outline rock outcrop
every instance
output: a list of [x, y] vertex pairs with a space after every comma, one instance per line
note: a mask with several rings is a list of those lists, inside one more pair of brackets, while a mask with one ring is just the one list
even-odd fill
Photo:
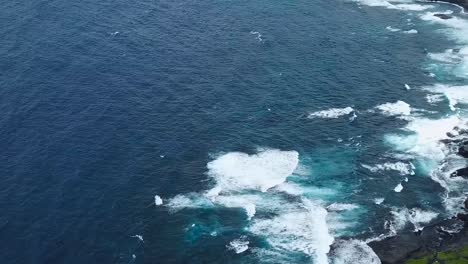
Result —
[[370, 242], [369, 245], [379, 257], [383, 264], [389, 264], [404, 263], [411, 259], [417, 259], [437, 255], [437, 253], [456, 250], [468, 246], [468, 199], [464, 201], [465, 213], [460, 213], [456, 217], [442, 221], [426, 227], [421, 231], [416, 232], [408, 231], [396, 235], [379, 241]]
[[434, 14], [434, 16], [438, 17], [445, 20], [450, 19], [453, 17], [451, 16], [446, 14], [442, 14], [438, 13], [439, 14]]

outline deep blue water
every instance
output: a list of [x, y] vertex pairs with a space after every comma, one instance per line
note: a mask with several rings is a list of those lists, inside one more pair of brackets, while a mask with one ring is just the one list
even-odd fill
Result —
[[[219, 153], [238, 151], [252, 154], [263, 148], [298, 151], [301, 164], [310, 169], [307, 184], [336, 190], [336, 194], [311, 198], [326, 202], [351, 202], [361, 204], [361, 210], [347, 216], [355, 224], [335, 235], [367, 237], [385, 232], [383, 225], [391, 206], [429, 209], [443, 216], [446, 212], [439, 195], [444, 189], [421, 171], [409, 181], [403, 192], [396, 194], [392, 189], [403, 179], [394, 172], [375, 174], [360, 165], [382, 163], [390, 149], [383, 140], [386, 133], [397, 133], [408, 121], [366, 111], [380, 104], [402, 100], [415, 108], [437, 111], [426, 115], [437, 119], [450, 111], [446, 103], [429, 105], [424, 98], [427, 92], [420, 89], [404, 90], [404, 83], [419, 87], [435, 84], [424, 66], [428, 52], [442, 52], [455, 44], [436, 30], [439, 26], [420, 21], [411, 12], [362, 6], [352, 2], [318, 0], [314, 1], [151, 1], [147, 0], [83, 1], [4, 1], [0, 6], [0, 219], [0, 263], [257, 263], [256, 253], [236, 254], [225, 246], [241, 235], [249, 235], [250, 247], [269, 248], [268, 240], [245, 231], [248, 222], [242, 209], [226, 207], [186, 209], [172, 214], [167, 207], [154, 207], [154, 195], [158, 194], [165, 200], [177, 195], [208, 190], [214, 185], [207, 175], [207, 165]], [[360, 110], [352, 123], [346, 118], [306, 118], [311, 112], [349, 106]], [[419, 34], [398, 34], [385, 29], [389, 25], [418, 30]], [[384, 196], [388, 207], [374, 205], [372, 198]], [[310, 263], [310, 257], [299, 253], [297, 262]], [[144, 244], [132, 236], [137, 234], [144, 236]], [[415, 19], [414, 25], [407, 25], [407, 18]], [[359, 136], [360, 144], [348, 139]], [[209, 235], [215, 228], [219, 234], [215, 237]]]

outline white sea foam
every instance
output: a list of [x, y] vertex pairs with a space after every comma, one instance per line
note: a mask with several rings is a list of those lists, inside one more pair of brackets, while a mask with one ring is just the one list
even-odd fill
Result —
[[357, 240], [339, 240], [334, 245], [335, 248], [331, 257], [331, 264], [356, 264], [360, 263], [371, 264], [380, 264], [381, 262], [380, 260], [373, 250], [365, 243], [361, 241]]
[[214, 205], [211, 200], [210, 200], [204, 196], [196, 193], [190, 193], [184, 195], [180, 194], [168, 200], [169, 201], [165, 204], [169, 209], [172, 212], [176, 212], [183, 209], [188, 208], [206, 208], [214, 206]]
[[[433, 180], [441, 185], [446, 191], [443, 195], [443, 201], [446, 208], [447, 212], [454, 213], [459, 212], [460, 203], [463, 202], [461, 197], [466, 197], [462, 188], [466, 188], [466, 184], [455, 181], [450, 175], [451, 171], [444, 168], [448, 167], [447, 163], [461, 158], [454, 156], [446, 160], [447, 155], [451, 155], [451, 151], [448, 144], [447, 145], [440, 140], [449, 139], [449, 135], [458, 135], [456, 127], [464, 127], [464, 121], [457, 115], [453, 115], [448, 117], [440, 119], [435, 119], [417, 118], [411, 121], [404, 129], [412, 133], [410, 135], [387, 135], [385, 140], [392, 145], [396, 150], [401, 151], [410, 156], [418, 161], [418, 169], [425, 174], [430, 176]], [[463, 164], [457, 165], [453, 168], [467, 166], [463, 160]]]
[[133, 235], [135, 236], [131, 236], [138, 239], [139, 241], [144, 242], [143, 236], [139, 235]]
[[420, 153], [428, 154], [429, 151], [430, 154], [434, 153], [432, 149], [428, 151], [428, 146], [429, 148], [433, 147], [440, 151], [443, 147], [441, 142], [440, 144], [440, 140], [448, 138], [447, 133], [453, 130], [453, 128], [460, 124], [461, 121], [459, 117], [455, 116], [451, 116], [446, 118], [440, 119], [425, 119], [423, 118], [412, 121], [408, 124], [406, 128], [407, 130], [415, 132], [418, 136], [416, 145], [413, 150]]
[[450, 189], [454, 189], [459, 192], [451, 195], [447, 194], [444, 198], [443, 202], [448, 212], [452, 214], [452, 215], [456, 215], [458, 213], [463, 213], [464, 211], [463, 207], [461, 206], [464, 202], [466, 198], [466, 189], [467, 183], [466, 181], [462, 183], [460, 182], [452, 182], [450, 185]]
[[[431, 176], [431, 178], [442, 186], [447, 192], [442, 196], [443, 202], [448, 212], [453, 215], [462, 211], [463, 211], [463, 207], [459, 205], [462, 205], [466, 197], [466, 192], [468, 184], [467, 180], [460, 177], [451, 177], [452, 173], [457, 170], [461, 168], [465, 168], [467, 163], [465, 159], [459, 156], [455, 155], [451, 155], [450, 158], [446, 159], [435, 171]], [[457, 136], [458, 140], [464, 138], [466, 141], [466, 135], [461, 134], [463, 135]], [[467, 128], [461, 125], [460, 130], [464, 130]], [[457, 134], [455, 129], [451, 134]]]
[[277, 186], [275, 189], [278, 191], [287, 193], [291, 195], [298, 196], [303, 194], [304, 193], [304, 189], [299, 185], [292, 183], [286, 182]]
[[284, 197], [274, 192], [263, 193], [256, 191], [252, 193], [240, 194], [231, 194], [221, 195], [217, 196], [214, 202], [215, 205], [231, 208], [238, 208], [243, 209], [246, 213], [248, 219], [254, 217], [257, 211], [261, 211], [267, 213], [274, 213], [278, 211], [285, 210], [293, 210], [297, 206], [293, 203], [288, 203], [288, 201], [284, 199]]
[[239, 254], [248, 250], [249, 246], [249, 242], [246, 237], [241, 237], [241, 238], [231, 241], [227, 247], [228, 249], [232, 250], [237, 254]]
[[445, 156], [448, 151], [447, 147], [439, 141], [448, 138], [447, 133], [453, 130], [454, 127], [460, 124], [461, 120], [456, 116], [451, 116], [443, 119], [432, 119], [420, 118], [410, 121], [404, 129], [412, 133], [409, 135], [396, 135], [394, 134], [386, 135], [385, 140], [396, 149], [416, 156], [422, 158], [430, 159], [436, 162], [441, 161]]
[[239, 152], [231, 152], [223, 155], [208, 163], [208, 175], [216, 180], [216, 185], [214, 194], [225, 191], [237, 191], [249, 189], [252, 190], [259, 190], [264, 192], [271, 188], [284, 182], [288, 176], [292, 174], [299, 162], [299, 154], [295, 151], [283, 151], [271, 149], [258, 152], [260, 153], [251, 155]]
[[381, 111], [381, 113], [387, 116], [409, 116], [411, 113], [411, 109], [410, 105], [403, 101], [398, 100], [394, 103], [386, 103], [379, 105], [375, 107], [377, 110]]
[[308, 118], [337, 118], [342, 116], [351, 114], [354, 110], [352, 107], [347, 107], [343, 108], [331, 108], [327, 110], [324, 110], [311, 113], [308, 116]]
[[285, 254], [282, 254], [282, 252], [275, 251], [274, 249], [268, 249], [256, 247], [251, 247], [250, 252], [254, 253], [260, 261], [256, 261], [258, 262], [267, 263], [284, 264], [288, 264], [292, 263], [297, 260], [293, 256]]
[[389, 1], [383, 0], [353, 0], [361, 4], [369, 6], [378, 7], [384, 7], [390, 9], [404, 10], [411, 11], [423, 11], [434, 7], [435, 6], [424, 4], [415, 4], [413, 1], [409, 0], [387, 0]]
[[260, 32], [256, 31], [251, 31], [250, 34], [256, 35], [256, 39], [260, 42], [264, 41], [263, 40], [262, 35]]
[[[241, 194], [237, 195], [223, 195], [217, 196], [214, 202], [215, 204], [230, 208], [244, 208], [248, 220], [250, 220], [255, 216], [257, 204], [255, 203], [260, 203], [258, 206], [265, 207], [265, 204], [261, 196], [254, 194], [247, 195], [245, 194]], [[268, 204], [266, 206], [269, 207], [272, 205]]]
[[375, 204], [379, 205], [383, 203], [385, 199], [383, 198], [375, 198], [374, 201]]
[[333, 197], [337, 194], [337, 190], [330, 188], [320, 187], [316, 187], [312, 185], [301, 185], [287, 182], [277, 186], [274, 190], [281, 192], [286, 193], [292, 196], [301, 196], [303, 195], [307, 197], [317, 197], [318, 199], [322, 199], [326, 197]]
[[462, 57], [459, 50], [458, 52], [457, 52], [452, 49], [448, 49], [441, 53], [428, 53], [428, 57], [433, 60], [450, 64], [456, 64], [461, 62], [463, 58]]
[[417, 34], [418, 32], [418, 31], [414, 29], [410, 29], [412, 30], [403, 31], [403, 33], [408, 34]]
[[430, 104], [435, 104], [443, 101], [444, 100], [444, 96], [440, 94], [429, 94], [427, 95], [426, 96], [426, 101]]
[[426, 87], [422, 88], [430, 92], [442, 94], [448, 99], [450, 108], [454, 111], [457, 105], [460, 104], [468, 104], [468, 85], [462, 86], [453, 86], [438, 84], [431, 87]]
[[394, 191], [399, 193], [400, 192], [403, 190], [403, 187], [401, 183], [399, 183], [394, 189]]
[[443, 19], [439, 17], [435, 16], [435, 14], [443, 14], [450, 15], [454, 12], [450, 11], [444, 12], [427, 12], [420, 16], [421, 19], [433, 23], [437, 23], [446, 26], [447, 30], [443, 32], [447, 33], [450, 37], [452, 37], [462, 42], [467, 40], [468, 35], [464, 35], [468, 30], [468, 20], [461, 17], [454, 16], [450, 19]]
[[246, 210], [247, 217], [248, 215], [248, 220], [252, 219], [252, 218], [255, 214], [256, 213], [256, 209], [255, 204], [251, 203], [244, 205], [244, 209]]
[[428, 223], [438, 216], [438, 213], [430, 211], [425, 211], [421, 209], [417, 208], [408, 209], [406, 208], [392, 208], [391, 214], [393, 219], [390, 224], [391, 225], [390, 229], [393, 229], [393, 232], [403, 229], [407, 224], [407, 223], [411, 223], [414, 227], [415, 231], [421, 230], [422, 228], [421, 224], [426, 224]]
[[[178, 210], [189, 207], [194, 208], [209, 206], [220, 206], [244, 209], [251, 224], [246, 227], [249, 232], [265, 238], [273, 249], [282, 254], [293, 252], [306, 254], [319, 263], [328, 263], [327, 253], [333, 240], [327, 225], [327, 212], [321, 205], [306, 199], [301, 199], [297, 202], [286, 199], [284, 193], [291, 193], [295, 196], [300, 196], [305, 192], [309, 192], [308, 188], [304, 189], [297, 184], [285, 182], [286, 178], [293, 172], [298, 165], [298, 153], [294, 151], [263, 150], [253, 155], [235, 152], [225, 154], [218, 157], [208, 164], [208, 175], [215, 180], [215, 187], [204, 194], [195, 194], [179, 195], [167, 201], [166, 205], [174, 210]], [[246, 239], [231, 241], [228, 247], [237, 253], [241, 253], [248, 249], [248, 243]], [[259, 219], [256, 215], [257, 210], [263, 213]], [[265, 192], [273, 187], [271, 191]]]
[[371, 171], [371, 172], [386, 171], [396, 171], [400, 173], [402, 175], [409, 175], [407, 174], [413, 175], [414, 173], [413, 169], [410, 163], [398, 162], [393, 163], [387, 162], [386, 163], [374, 165], [375, 166], [371, 166], [363, 164], [361, 166]]
[[163, 204], [163, 201], [161, 197], [157, 195], [154, 196], [155, 205], [158, 206]]
[[423, 11], [425, 10], [434, 8], [434, 6], [433, 5], [421, 4], [398, 4], [396, 5], [397, 9], [411, 11]]
[[383, 0], [354, 0], [357, 2], [364, 5], [376, 7], [381, 7], [394, 8], [394, 5], [387, 1]]
[[[453, 212], [453, 208], [458, 207], [466, 193], [461, 186], [465, 186], [449, 176], [451, 172], [445, 164], [454, 159], [451, 154], [447, 146], [439, 141], [447, 138], [447, 131], [458, 137], [458, 133], [451, 132], [455, 127], [463, 124], [460, 117], [464, 115], [464, 110], [460, 109], [462, 104], [468, 104], [467, 86], [436, 85], [436, 86], [424, 88], [432, 93], [426, 96], [427, 103], [434, 104], [442, 102], [446, 96], [451, 110], [456, 111], [456, 115], [435, 119], [422, 118], [410, 115], [409, 123], [404, 129], [406, 133], [386, 135], [385, 140], [395, 148], [400, 156], [407, 156], [407, 160], [416, 158], [418, 162], [418, 168], [428, 174], [443, 187], [447, 190], [444, 200], [447, 210]], [[468, 19], [462, 16], [454, 15], [452, 11], [440, 12], [415, 12], [421, 19], [431, 23], [443, 25], [438, 31], [446, 35], [458, 44], [455, 48], [439, 53], [428, 53], [428, 57], [431, 61], [429, 76], [446, 79], [445, 75], [454, 75], [458, 80], [461, 78], [468, 79]], [[417, 231], [421, 228], [421, 224], [426, 223], [438, 215], [437, 213], [413, 209], [409, 210], [405, 208], [394, 211], [395, 216], [390, 225], [396, 230], [398, 226], [404, 226], [408, 222], [412, 223]], [[379, 6], [392, 9], [423, 11], [434, 6], [422, 4], [418, 7], [412, 5], [411, 1], [360, 0], [355, 0], [362, 4], [373, 6]], [[451, 19], [443, 19], [434, 15], [438, 13], [451, 15]], [[417, 33], [417, 30], [408, 30], [403, 33]], [[403, 187], [400, 182], [395, 191]], [[445, 160], [450, 153], [450, 159]]]
[[[263, 149], [252, 155], [236, 152], [232, 152], [215, 157], [213, 161], [208, 163], [208, 175], [213, 181], [214, 187], [204, 192], [179, 195], [165, 201], [165, 205], [173, 212], [186, 208], [204, 208], [218, 206], [243, 210], [250, 221], [245, 228], [250, 234], [264, 238], [270, 246], [268, 250], [249, 249], [248, 239], [244, 237], [230, 242], [227, 247], [237, 253], [241, 253], [247, 250], [261, 258], [273, 258], [275, 263], [291, 263], [289, 258], [293, 254], [305, 254], [315, 263], [324, 264], [329, 262], [327, 254], [334, 239], [332, 232], [340, 223], [335, 217], [343, 211], [357, 210], [358, 205], [347, 203], [336, 203], [329, 205], [326, 210], [324, 202], [317, 199], [335, 194], [336, 190], [300, 184], [292, 181], [309, 173], [303, 165], [299, 166], [299, 154], [295, 151], [284, 151], [268, 149]], [[286, 179], [294, 172], [290, 182]], [[331, 222], [333, 227], [328, 226], [327, 220]], [[317, 201], [313, 201], [310, 197], [316, 197]], [[327, 209], [332, 213], [328, 214]]]
[[[202, 194], [198, 195], [193, 194], [185, 195], [180, 195], [168, 200], [167, 206], [175, 206], [177, 210], [184, 208], [204, 208], [215, 205], [236, 208], [243, 208], [246, 212], [252, 223], [245, 228], [251, 233], [265, 238], [275, 252], [282, 258], [293, 252], [306, 254], [314, 259], [314, 263], [328, 263], [327, 254], [330, 246], [333, 241], [333, 237], [330, 233], [327, 223], [327, 211], [320, 205], [307, 199], [292, 200], [287, 198], [282, 191], [278, 192], [278, 187], [283, 186], [299, 186], [294, 184], [289, 184], [283, 183], [267, 193], [260, 192], [255, 190], [244, 194], [240, 193], [235, 193], [219, 194], [211, 205], [211, 200]], [[231, 242], [227, 248], [239, 253], [248, 249], [245, 240], [240, 241], [236, 240]], [[351, 204], [337, 204], [332, 204], [328, 209], [332, 209], [336, 211], [357, 209], [357, 205]], [[262, 212], [260, 219], [254, 215], [257, 210]], [[303, 192], [297, 192], [292, 192], [299, 195]]]
[[327, 210], [330, 211], [346, 211], [353, 210], [359, 208], [359, 206], [355, 204], [345, 203], [332, 203], [331, 205], [327, 206]]
[[304, 198], [301, 205], [296, 210], [283, 212], [273, 218], [269, 218], [255, 219], [252, 225], [249, 229], [251, 232], [260, 236], [264, 236], [268, 243], [276, 250], [285, 250], [293, 252], [301, 252], [311, 257], [316, 261], [313, 263], [324, 264], [328, 263], [327, 254], [334, 239], [329, 233], [326, 220], [327, 212], [324, 208]]
[[401, 29], [390, 27], [392, 26], [387, 26], [386, 29], [392, 32], [396, 32], [401, 31]]
[[[434, 23], [440, 24], [445, 26], [445, 29], [441, 31], [446, 34], [450, 38], [456, 41], [460, 48], [456, 50], [452, 49], [449, 49], [442, 53], [429, 53], [428, 56], [435, 61], [443, 63], [444, 68], [448, 69], [450, 73], [458, 77], [464, 78], [468, 78], [468, 19], [454, 15], [451, 19], [442, 19], [433, 15], [437, 13], [428, 12], [421, 16], [421, 19]], [[451, 10], [443, 13], [447, 14], [451, 14]]]

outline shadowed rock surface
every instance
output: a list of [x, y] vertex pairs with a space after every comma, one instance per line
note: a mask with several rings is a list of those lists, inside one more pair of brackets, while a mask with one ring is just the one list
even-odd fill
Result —
[[446, 14], [434, 14], [434, 16], [439, 17], [439, 18], [447, 20], [447, 19], [451, 19], [453, 17]]
[[369, 245], [379, 257], [383, 264], [404, 263], [408, 260], [413, 259], [417, 259], [435, 255], [440, 252], [453, 251], [468, 246], [468, 225], [466, 212], [468, 212], [468, 200], [465, 200], [465, 213], [461, 213], [456, 217], [442, 221], [424, 228], [422, 231], [414, 232], [410, 231], [402, 232], [401, 234], [378, 241], [370, 242]]
[[457, 170], [451, 174], [451, 177], [462, 177], [466, 179], [468, 179], [468, 168], [462, 168]]
[[465, 158], [468, 158], [468, 142], [466, 142], [459, 148], [458, 153], [459, 155]]

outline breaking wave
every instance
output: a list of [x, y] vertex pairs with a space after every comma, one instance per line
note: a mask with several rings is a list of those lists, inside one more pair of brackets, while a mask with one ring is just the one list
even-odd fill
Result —
[[[299, 154], [295, 151], [284, 151], [272, 149], [264, 149], [253, 155], [239, 152], [232, 152], [221, 155], [207, 164], [209, 178], [214, 180], [214, 187], [202, 193], [181, 194], [167, 200], [166, 205], [172, 213], [187, 208], [211, 208], [216, 206], [243, 209], [249, 222], [245, 229], [253, 236], [264, 238], [271, 248], [267, 251], [254, 248], [250, 251], [260, 254], [270, 254], [287, 255], [293, 253], [300, 253], [312, 259], [315, 263], [324, 264], [329, 263], [327, 254], [334, 239], [327, 224], [327, 217], [328, 213], [321, 201], [315, 201], [301, 196], [308, 189], [296, 184], [286, 182], [287, 178], [292, 175], [299, 163]], [[230, 242], [227, 247], [238, 254], [245, 252], [249, 247], [249, 237], [241, 237]], [[329, 206], [337, 210], [351, 210], [354, 205], [336, 204]]]
[[375, 108], [383, 114], [387, 116], [409, 116], [411, 113], [411, 109], [410, 105], [403, 101], [399, 100], [394, 103], [386, 103], [376, 106]]
[[351, 114], [354, 110], [352, 107], [347, 107], [343, 108], [331, 108], [327, 110], [324, 110], [311, 113], [308, 116], [308, 118], [336, 118], [347, 115]]

